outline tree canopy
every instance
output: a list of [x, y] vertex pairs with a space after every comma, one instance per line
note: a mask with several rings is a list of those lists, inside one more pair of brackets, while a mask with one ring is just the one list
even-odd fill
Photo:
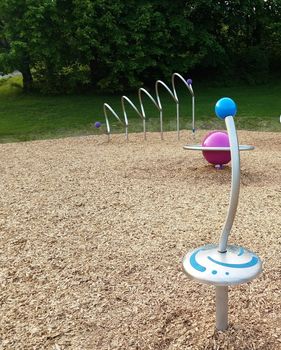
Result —
[[238, 79], [253, 83], [266, 81], [271, 74], [280, 73], [281, 51], [281, 0], [185, 0], [162, 1], [113, 0], [0, 0], [0, 71], [20, 70], [23, 74], [24, 88], [28, 90], [36, 88], [47, 93], [60, 93], [92, 88], [97, 90], [118, 91], [134, 88], [151, 82], [158, 78], [165, 78], [175, 71], [180, 73], [215, 79], [229, 80]]

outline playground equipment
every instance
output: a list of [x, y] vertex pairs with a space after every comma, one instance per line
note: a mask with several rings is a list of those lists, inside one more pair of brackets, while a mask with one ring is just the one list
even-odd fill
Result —
[[[202, 151], [204, 157], [208, 162], [212, 164], [218, 169], [223, 169], [223, 165], [228, 163], [229, 161], [226, 162], [225, 152], [229, 153], [231, 147], [227, 146], [223, 146], [219, 144], [215, 146], [209, 146], [205, 144], [199, 145], [194, 145], [196, 144], [192, 145], [185, 145], [183, 148], [187, 150]], [[239, 151], [245, 151], [254, 150], [254, 146], [248, 145], [239, 145]], [[203, 138], [203, 142], [204, 144], [204, 140]], [[219, 154], [222, 153], [221, 155]]]
[[233, 223], [235, 217], [238, 204], [240, 184], [240, 155], [241, 145], [239, 148], [235, 125], [233, 117], [235, 116], [237, 110], [234, 101], [228, 98], [223, 98], [218, 101], [216, 105], [216, 115], [225, 121], [229, 138], [230, 147], [220, 147], [230, 149], [232, 165], [232, 178], [230, 200], [227, 216], [218, 245], [212, 244], [200, 247], [186, 254], [183, 260], [183, 268], [186, 274], [191, 278], [203, 283], [214, 285], [216, 289], [216, 328], [219, 330], [226, 330], [228, 326], [228, 286], [241, 284], [252, 280], [258, 276], [262, 271], [262, 261], [252, 252], [242, 247], [231, 245], [227, 245], [228, 239]]
[[[129, 121], [126, 109], [126, 104], [130, 105], [137, 114], [143, 120], [143, 128], [144, 138], [146, 141], [146, 115], [143, 100], [144, 95], [150, 99], [159, 112], [160, 124], [160, 131], [162, 141], [163, 139], [163, 108], [161, 102], [159, 91], [161, 86], [168, 92], [176, 104], [177, 139], [180, 140], [180, 109], [179, 100], [176, 89], [176, 79], [181, 81], [187, 88], [192, 98], [192, 131], [193, 139], [195, 139], [195, 97], [192, 85], [192, 80], [190, 79], [185, 80], [179, 73], [173, 73], [172, 78], [172, 91], [162, 80], [157, 80], [155, 84], [156, 99], [146, 90], [143, 88], [138, 89], [138, 94], [140, 109], [126, 96], [121, 96], [121, 103], [124, 121], [123, 121], [109, 104], [104, 103], [103, 107], [105, 120], [106, 130], [108, 137], [108, 141], [110, 140], [111, 130], [108, 115], [108, 110], [125, 128], [125, 132], [126, 140], [128, 140]], [[219, 131], [213, 131], [204, 137], [201, 145], [185, 145], [183, 149], [190, 150], [199, 150], [203, 152], [204, 158], [218, 169], [223, 169], [223, 165], [228, 164], [231, 158], [228, 136], [225, 132]], [[230, 100], [225, 100], [223, 106], [219, 108], [220, 113], [223, 113], [222, 108], [224, 108], [232, 113], [236, 107]], [[242, 151], [253, 150], [254, 146], [244, 145], [240, 145], [238, 150]], [[94, 125], [97, 129], [101, 127], [101, 123], [97, 121]]]
[[143, 101], [143, 96], [146, 95], [152, 102], [159, 112], [160, 126], [160, 131], [162, 141], [163, 139], [163, 108], [161, 102], [159, 91], [161, 87], [165, 89], [169, 94], [172, 98], [176, 104], [176, 115], [177, 131], [177, 135], [178, 141], [180, 138], [180, 111], [179, 100], [176, 89], [176, 84], [175, 86], [176, 79], [181, 81], [186, 87], [191, 95], [192, 99], [192, 133], [195, 134], [195, 97], [192, 86], [192, 80], [190, 79], [185, 80], [181, 75], [177, 73], [173, 73], [172, 78], [172, 90], [162, 81], [158, 79], [155, 84], [156, 100], [145, 88], [140, 88], [138, 91], [138, 96], [140, 108], [139, 110], [132, 101], [126, 96], [121, 96], [121, 103], [124, 122], [109, 104], [104, 103], [103, 107], [108, 139], [109, 141], [110, 139], [111, 130], [108, 115], [108, 111], [124, 126], [125, 132], [126, 140], [128, 140], [128, 134], [129, 124], [128, 117], [126, 109], [126, 104], [129, 104], [141, 119], [143, 122], [143, 127], [144, 139], [146, 139], [146, 115], [144, 106]]
[[[203, 139], [201, 145], [185, 145], [183, 149], [190, 150], [202, 151], [204, 157], [209, 163], [214, 165], [216, 168], [220, 169], [231, 160], [230, 147], [229, 138], [227, 133], [223, 131], [214, 131], [207, 134]], [[232, 99], [227, 98], [219, 100], [216, 106], [216, 111], [217, 115], [223, 115], [226, 110], [229, 114], [233, 116], [234, 110], [236, 114], [236, 106]], [[239, 145], [239, 150], [242, 151], [253, 150], [255, 147], [248, 145]]]
[[[143, 128], [144, 138], [146, 141], [146, 115], [143, 100], [144, 95], [150, 99], [159, 112], [161, 141], [164, 139], [163, 132], [163, 109], [159, 92], [161, 87], [167, 91], [176, 104], [177, 139], [180, 139], [180, 103], [176, 89], [176, 80], [180, 80], [188, 90], [192, 99], [192, 130], [193, 140], [195, 140], [195, 97], [192, 85], [192, 79], [185, 80], [179, 73], [173, 73], [172, 78], [172, 89], [169, 88], [163, 81], [159, 80], [156, 81], [155, 86], [156, 100], [145, 88], [140, 88], [138, 91], [138, 96], [140, 109], [126, 96], [121, 96], [121, 104], [123, 115], [123, 121], [109, 104], [104, 103], [103, 108], [105, 120], [106, 132], [108, 136], [108, 141], [110, 140], [111, 130], [108, 113], [109, 111], [118, 122], [124, 126], [126, 140], [128, 140], [129, 123], [126, 105], [129, 105], [141, 119], [143, 123]], [[185, 145], [183, 149], [202, 151], [205, 159], [219, 169], [222, 169], [224, 164], [227, 164], [230, 160], [230, 151], [229, 142], [227, 134], [223, 135], [223, 131], [215, 131], [204, 137], [201, 145]], [[254, 146], [244, 145], [240, 145], [238, 150], [242, 151], [253, 150]], [[229, 106], [225, 100], [224, 108], [227, 108], [231, 111], [235, 107], [230, 104]], [[97, 121], [93, 124], [96, 129], [99, 129], [103, 124]]]
[[[230, 147], [229, 140], [227, 132], [223, 131], [212, 131], [206, 135], [202, 141], [202, 146], [203, 148], [208, 147]], [[211, 164], [221, 167], [225, 164], [229, 163], [231, 159], [230, 151], [202, 151], [203, 155], [206, 160]]]

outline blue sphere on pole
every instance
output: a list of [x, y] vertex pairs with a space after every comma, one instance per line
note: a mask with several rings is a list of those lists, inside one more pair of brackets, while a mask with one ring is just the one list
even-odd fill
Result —
[[192, 79], [188, 78], [187, 80], [187, 84], [190, 85], [192, 85]]
[[217, 102], [215, 106], [215, 112], [218, 118], [223, 119], [227, 117], [228, 116], [235, 116], [237, 112], [237, 108], [236, 104], [231, 98], [225, 97], [217, 101]]

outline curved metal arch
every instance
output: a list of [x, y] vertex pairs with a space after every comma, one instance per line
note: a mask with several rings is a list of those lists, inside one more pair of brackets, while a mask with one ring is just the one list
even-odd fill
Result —
[[175, 87], [175, 79], [176, 77], [180, 79], [188, 89], [192, 96], [194, 96], [194, 91], [193, 93], [192, 85], [188, 84], [186, 80], [178, 73], [173, 73], [172, 78], [172, 84], [174, 96], [178, 99]]
[[[125, 130], [126, 140], [128, 140], [128, 126], [129, 126], [127, 114], [125, 106], [125, 101], [129, 104], [140, 117], [141, 119], [145, 121], [145, 118], [137, 108], [134, 104], [128, 97], [123, 95], [121, 98], [121, 103], [124, 117], [125, 121]], [[145, 127], [145, 122], [144, 124], [144, 129]]]
[[103, 107], [104, 113], [106, 124], [107, 133], [108, 137], [108, 142], [110, 139], [110, 126], [108, 117], [107, 113], [107, 109], [111, 112], [114, 117], [122, 124], [124, 125], [124, 124], [117, 114], [113, 109], [111, 106], [106, 103], [104, 103]]
[[144, 138], [146, 141], [146, 116], [144, 106], [143, 107], [142, 93], [146, 94], [146, 95], [153, 103], [158, 110], [159, 112], [159, 105], [158, 105], [156, 100], [153, 97], [147, 90], [143, 88], [139, 88], [138, 93], [139, 101], [141, 108], [141, 112], [143, 116], [144, 119], [143, 120]]
[[156, 94], [157, 101], [159, 106], [160, 118], [160, 126], [161, 140], [163, 140], [163, 110], [159, 93], [159, 85], [162, 85], [168, 92], [172, 98], [173, 98], [174, 102], [178, 103], [178, 102], [172, 91], [165, 83], [160, 80], [157, 80], [155, 84]]
[[156, 101], [153, 97], [147, 90], [143, 88], [139, 88], [138, 93], [140, 103], [143, 115], [145, 116], [145, 111], [143, 105], [142, 96], [142, 92], [146, 94], [153, 103], [158, 110], [160, 110], [160, 108]]
[[172, 84], [174, 96], [175, 96], [178, 102], [177, 103], [177, 122], [178, 140], [179, 138], [179, 101], [176, 90], [175, 83], [175, 79], [178, 78], [181, 80], [188, 89], [192, 97], [192, 132], [194, 137], [195, 135], [195, 97], [193, 89], [191, 84], [188, 84], [186, 80], [178, 73], [173, 73], [172, 78]]
[[178, 73], [173, 73], [172, 78], [172, 91], [162, 80], [157, 80], [155, 84], [156, 96], [156, 100], [145, 88], [140, 88], [138, 91], [139, 102], [141, 111], [137, 108], [133, 102], [126, 96], [122, 96], [121, 100], [122, 108], [125, 124], [121, 120], [115, 111], [106, 103], [104, 105], [104, 112], [108, 137], [110, 140], [110, 126], [107, 113], [107, 108], [125, 127], [125, 133], [127, 141], [128, 139], [128, 125], [129, 127], [127, 112], [126, 114], [125, 102], [129, 103], [136, 113], [140, 116], [143, 121], [143, 125], [144, 139], [146, 139], [146, 116], [142, 96], [143, 92], [150, 99], [158, 110], [160, 115], [160, 128], [161, 138], [163, 141], [163, 110], [159, 93], [159, 86], [163, 86], [173, 99], [176, 104], [177, 127], [177, 131], [178, 139], [180, 138], [179, 121], [179, 101], [176, 90], [175, 83], [175, 78], [179, 78], [185, 85], [188, 89], [192, 97], [192, 132], [194, 136], [195, 130], [195, 98], [193, 90], [192, 85], [187, 83], [183, 77]]

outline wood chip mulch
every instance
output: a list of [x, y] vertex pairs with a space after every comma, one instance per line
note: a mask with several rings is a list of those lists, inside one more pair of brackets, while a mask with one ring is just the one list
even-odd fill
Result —
[[[161, 142], [157, 133], [148, 134], [148, 140], [144, 143], [140, 134], [131, 135], [127, 144], [123, 135], [114, 135], [109, 145], [105, 135], [0, 145], [0, 313], [0, 350], [43, 349], [59, 350], [70, 349], [106, 350], [110, 349], [167, 350], [227, 349], [240, 350], [281, 350], [281, 134], [239, 131], [240, 143], [256, 145], [255, 151], [241, 153], [241, 191], [238, 211], [229, 243], [243, 246], [257, 253], [263, 261], [264, 271], [260, 277], [250, 283], [230, 288], [229, 303], [229, 329], [224, 333], [215, 331], [214, 288], [189, 280], [182, 271], [181, 260], [186, 252], [201, 245], [218, 242], [228, 205], [231, 171], [229, 166], [218, 172], [203, 159], [201, 153], [183, 150], [182, 145], [192, 142], [190, 132], [184, 131], [179, 142], [174, 133], [165, 133], [165, 140]], [[201, 130], [197, 136], [199, 142], [204, 134]]]

